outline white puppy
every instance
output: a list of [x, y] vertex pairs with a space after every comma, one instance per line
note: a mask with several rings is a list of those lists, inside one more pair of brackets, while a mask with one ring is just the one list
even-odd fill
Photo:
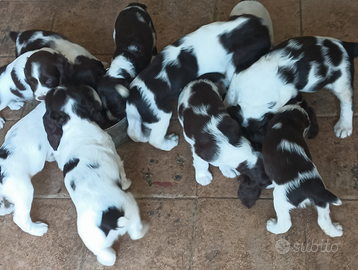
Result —
[[[30, 214], [34, 191], [30, 178], [42, 170], [46, 161], [53, 161], [53, 152], [51, 147], [47, 140], [47, 136], [42, 122], [42, 118], [46, 110], [44, 103], [40, 103], [36, 108], [23, 118], [18, 121], [8, 132], [6, 135], [4, 144], [0, 147], [0, 216], [14, 212], [13, 220], [23, 231], [36, 236], [41, 236], [46, 233], [48, 228], [47, 224], [40, 222], [32, 222]], [[10, 206], [6, 208], [3, 198], [10, 202]]]
[[115, 252], [111, 247], [116, 239], [127, 232], [132, 239], [138, 239], [144, 236], [148, 229], [148, 225], [143, 223], [140, 218], [138, 206], [132, 194], [123, 190], [128, 188], [131, 183], [124, 172], [123, 163], [118, 155], [114, 144], [110, 136], [97, 125], [95, 121], [100, 122], [102, 118], [101, 113], [101, 102], [96, 92], [88, 86], [61, 86], [50, 91], [46, 97], [46, 113], [43, 118], [49, 141], [55, 151], [54, 155], [59, 167], [64, 173], [66, 187], [76, 207], [78, 232], [85, 245], [97, 256], [98, 261], [104, 265], [114, 265], [116, 258]]

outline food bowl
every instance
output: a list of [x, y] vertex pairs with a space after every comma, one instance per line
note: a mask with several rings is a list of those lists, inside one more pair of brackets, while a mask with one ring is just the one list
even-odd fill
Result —
[[120, 146], [122, 144], [128, 140], [127, 130], [128, 124], [127, 119], [125, 116], [124, 118], [115, 124], [104, 130], [112, 137], [112, 138], [116, 147]]

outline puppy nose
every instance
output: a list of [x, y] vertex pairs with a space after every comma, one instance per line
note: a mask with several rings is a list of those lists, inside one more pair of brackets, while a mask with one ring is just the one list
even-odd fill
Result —
[[36, 98], [36, 99], [40, 101], [45, 100], [45, 96], [40, 96]]

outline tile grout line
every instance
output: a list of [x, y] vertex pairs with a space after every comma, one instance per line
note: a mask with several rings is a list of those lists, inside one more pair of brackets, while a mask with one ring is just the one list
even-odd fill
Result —
[[303, 28], [302, 13], [302, 0], [299, 0], [300, 10], [300, 35], [303, 36]]

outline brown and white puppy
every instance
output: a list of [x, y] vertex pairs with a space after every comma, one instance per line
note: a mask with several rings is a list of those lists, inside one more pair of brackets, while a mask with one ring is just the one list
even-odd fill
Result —
[[114, 40], [116, 45], [116, 49], [113, 55], [113, 59], [110, 67], [103, 78], [98, 82], [97, 91], [102, 99], [104, 108], [109, 119], [113, 121], [117, 121], [121, 119], [126, 115], [125, 111], [126, 101], [129, 94], [129, 85], [132, 81], [150, 62], [153, 56], [157, 55], [156, 44], [156, 33], [150, 16], [146, 10], [146, 6], [139, 3], [131, 3], [123, 10], [119, 14], [116, 20], [113, 35]]
[[[183, 90], [179, 96], [178, 107], [178, 114], [179, 120], [182, 126], [185, 139], [191, 146], [193, 157], [193, 164], [195, 168], [195, 178], [198, 183], [202, 185], [208, 185], [212, 180], [212, 176], [208, 169], [210, 164], [219, 168], [225, 177], [232, 178], [241, 174], [251, 179], [261, 186], [268, 186], [270, 182], [265, 174], [262, 159], [259, 152], [254, 151], [250, 143], [242, 134], [238, 123], [229, 116], [222, 102], [217, 86], [212, 82], [206, 79], [200, 79], [189, 83]], [[243, 201], [247, 207], [252, 207]]]
[[[4, 109], [7, 105], [11, 110], [17, 110], [21, 108], [26, 101], [31, 100], [35, 97], [38, 100], [43, 100], [47, 92], [51, 89], [68, 80], [72, 77], [73, 71], [72, 65], [67, 60], [64, 56], [49, 48], [44, 48], [36, 51], [31, 51], [21, 55], [9, 64], [0, 68], [0, 110]], [[0, 117], [0, 128], [3, 127], [5, 121]]]
[[285, 233], [290, 229], [291, 225], [290, 211], [295, 208], [300, 207], [304, 207], [311, 204], [315, 207], [318, 213], [318, 223], [322, 230], [328, 235], [332, 237], [337, 237], [343, 235], [342, 226], [337, 223], [332, 223], [330, 216], [329, 204], [340, 205], [341, 201], [336, 196], [326, 189], [321, 177], [311, 158], [310, 153], [304, 138], [310, 126], [309, 117], [305, 110], [298, 105], [286, 105], [279, 110], [274, 117], [270, 120], [266, 134], [264, 139], [262, 152], [265, 170], [268, 176], [272, 181], [273, 187], [274, 207], [277, 215], [277, 219], [270, 219], [267, 223], [267, 230], [276, 234]]
[[85, 245], [96, 255], [99, 262], [104, 265], [114, 265], [116, 258], [115, 252], [111, 247], [116, 239], [127, 232], [132, 239], [138, 239], [144, 236], [149, 226], [141, 221], [138, 206], [132, 194], [124, 191], [130, 186], [131, 182], [126, 176], [122, 161], [118, 155], [112, 138], [96, 124], [102, 121], [101, 110], [101, 102], [97, 93], [90, 86], [73, 86], [67, 85], [57, 87], [49, 92], [46, 97], [46, 111], [43, 120], [48, 139], [54, 151], [54, 155], [59, 167], [63, 171], [66, 187], [77, 210], [77, 224], [78, 232]]

